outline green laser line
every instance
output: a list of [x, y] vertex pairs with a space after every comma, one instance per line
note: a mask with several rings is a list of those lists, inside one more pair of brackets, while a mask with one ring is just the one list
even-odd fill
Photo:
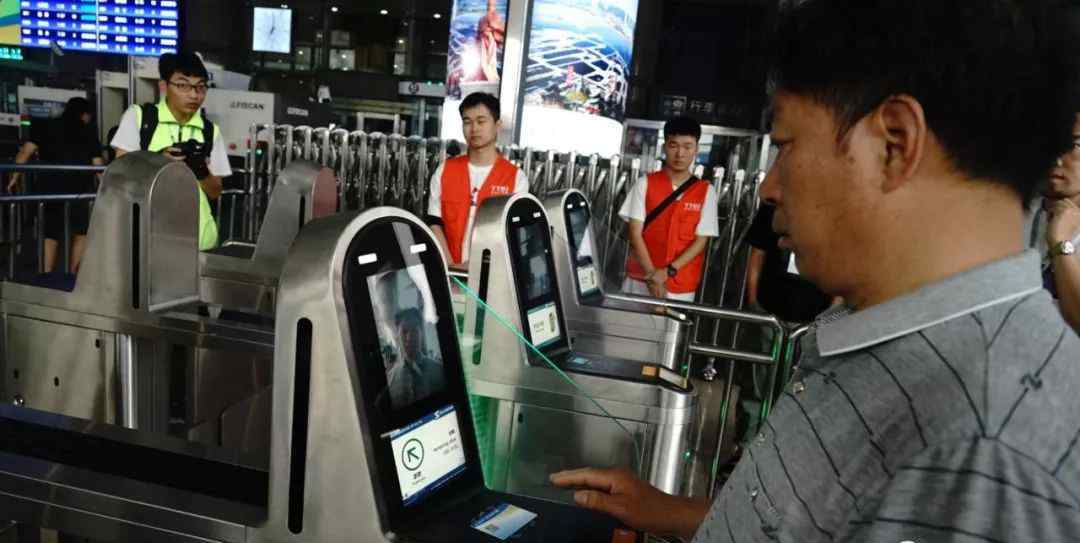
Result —
[[[539, 356], [567, 382], [591, 402], [606, 416], [614, 422], [630, 437], [635, 449], [635, 461], [641, 461], [641, 449], [636, 436], [567, 374], [534, 345], [518, 330], [487, 304], [483, 300], [456, 277], [450, 278], [469, 295], [475, 299], [484, 309], [492, 314], [498, 322], [513, 333], [526, 345]], [[635, 471], [639, 471], [640, 465], [635, 463]]]

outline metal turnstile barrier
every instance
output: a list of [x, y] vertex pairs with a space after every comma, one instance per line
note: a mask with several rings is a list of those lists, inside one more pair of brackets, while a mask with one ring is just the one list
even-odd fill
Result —
[[[425, 542], [477, 543], [491, 539], [469, 522], [504, 502], [540, 515], [515, 538], [524, 543], [573, 540], [588, 543], [608, 543], [616, 526], [611, 518], [574, 507], [493, 492], [484, 487], [449, 300], [445, 261], [429, 229], [415, 217], [396, 209], [380, 208], [358, 215], [341, 214], [314, 222], [302, 230], [285, 265], [276, 317], [270, 465], [259, 467], [225, 450], [164, 438], [146, 430], [103, 425], [56, 413], [50, 414], [0, 403], [0, 426], [6, 438], [0, 445], [0, 517], [30, 528], [44, 527], [100, 541], [136, 541], [252, 543]], [[426, 364], [418, 374], [397, 371], [408, 355], [408, 363]], [[194, 257], [188, 273], [190, 290], [195, 289]], [[193, 227], [182, 240], [195, 248]], [[108, 180], [102, 203], [111, 209]], [[406, 388], [400, 379], [413, 379]]]
[[338, 206], [338, 191], [333, 171], [310, 161], [298, 160], [289, 164], [277, 175], [256, 244], [229, 241], [216, 248], [200, 253], [200, 293], [202, 302], [231, 310], [270, 316], [274, 314], [277, 284], [289, 247], [303, 225], [311, 220], [335, 213]]
[[573, 350], [559, 294], [561, 288], [554, 266], [549, 226], [542, 204], [530, 194], [488, 199], [479, 208], [471, 248], [463, 327], [466, 373], [472, 395], [478, 398], [475, 414], [487, 423], [478, 429], [488, 485], [496, 490], [566, 501], [571, 497], [547, 485], [548, 473], [587, 465], [628, 467], [665, 492], [681, 493], [689, 434], [695, 415], [696, 397], [693, 390], [681, 387], [684, 382], [654, 360], [645, 361], [596, 356]]

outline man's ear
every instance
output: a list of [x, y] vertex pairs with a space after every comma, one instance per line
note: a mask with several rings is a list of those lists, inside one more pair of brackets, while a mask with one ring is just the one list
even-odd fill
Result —
[[158, 83], [159, 96], [159, 100], [164, 98], [166, 96], [167, 88], [167, 82], [163, 80], [159, 80]]
[[908, 95], [896, 95], [888, 98], [873, 112], [872, 121], [875, 135], [879, 136], [884, 147], [882, 155], [881, 169], [884, 181], [883, 191], [887, 193], [899, 188], [909, 181], [916, 173], [925, 157], [929, 135], [929, 131], [924, 111], [919, 101]]

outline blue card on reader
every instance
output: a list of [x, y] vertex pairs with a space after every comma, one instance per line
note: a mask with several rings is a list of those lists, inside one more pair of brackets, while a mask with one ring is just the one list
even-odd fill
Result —
[[504, 541], [512, 536], [535, 519], [538, 515], [510, 504], [503, 503], [491, 507], [471, 522], [471, 527]]

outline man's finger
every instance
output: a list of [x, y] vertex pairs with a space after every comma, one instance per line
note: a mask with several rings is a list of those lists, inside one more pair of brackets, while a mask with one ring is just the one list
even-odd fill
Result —
[[627, 508], [623, 500], [605, 493], [593, 490], [581, 490], [574, 493], [574, 500], [579, 506], [608, 514], [624, 521], [627, 513]]
[[561, 487], [584, 487], [596, 489], [609, 493], [614, 483], [614, 478], [610, 472], [594, 468], [583, 468], [555, 473], [550, 476], [550, 481], [555, 485]]

